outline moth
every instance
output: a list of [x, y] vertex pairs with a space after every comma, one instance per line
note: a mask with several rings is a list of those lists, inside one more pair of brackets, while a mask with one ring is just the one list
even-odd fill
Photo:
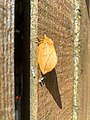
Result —
[[57, 57], [55, 49], [54, 44], [52, 40], [53, 39], [48, 38], [45, 34], [44, 37], [45, 38], [38, 38], [38, 63], [41, 71], [43, 75], [44, 75], [52, 71], [55, 67], [57, 63]]

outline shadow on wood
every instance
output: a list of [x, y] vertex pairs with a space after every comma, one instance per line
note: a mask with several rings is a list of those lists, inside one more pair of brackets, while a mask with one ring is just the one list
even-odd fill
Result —
[[62, 108], [62, 104], [59, 90], [58, 86], [57, 77], [55, 69], [53, 71], [45, 75], [46, 76], [45, 83], [46, 87], [49, 91], [52, 96], [59, 107], [61, 110]]
[[90, 20], [90, 1], [89, 0], [85, 0], [86, 2], [87, 9], [89, 18]]

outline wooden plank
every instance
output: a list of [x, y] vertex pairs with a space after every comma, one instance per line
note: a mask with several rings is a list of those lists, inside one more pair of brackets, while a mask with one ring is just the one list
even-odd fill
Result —
[[2, 12], [0, 12], [1, 17], [0, 18], [2, 18], [2, 23], [1, 32], [2, 32], [0, 36], [1, 37], [0, 42], [0, 69], [1, 73], [0, 78], [1, 76], [0, 83], [1, 87], [0, 88], [0, 107], [1, 105], [0, 110], [0, 119], [2, 120], [6, 119], [4, 120], [14, 120], [15, 118], [15, 114], [14, 97], [14, 0], [5, 0], [0, 2], [2, 7]]
[[30, 17], [31, 15], [30, 19], [31, 17], [30, 22], [30, 120], [37, 120], [37, 105], [38, 107], [37, 98], [38, 94], [37, 92], [38, 76], [38, 71], [37, 67], [38, 69], [37, 60], [37, 44], [35, 43], [37, 35], [37, 29], [38, 25], [37, 27], [38, 23], [37, 25], [38, 13], [38, 0], [31, 0], [30, 3], [31, 8], [30, 11]]
[[74, 72], [74, 98], [73, 115], [73, 120], [88, 120], [88, 115], [89, 103], [88, 99], [89, 101], [89, 88], [88, 71], [88, 13], [87, 9], [86, 2], [85, 0], [79, 1], [81, 0], [74, 0], [74, 7], [75, 9], [74, 14], [75, 12], [74, 17], [74, 29], [77, 31], [74, 31], [75, 35], [74, 36], [74, 65], [75, 63]]
[[[72, 110], [73, 102], [72, 103], [73, 95], [73, 67], [74, 69], [73, 60], [73, 36], [73, 1], [71, 0], [39, 0], [38, 6], [38, 36], [43, 38], [44, 33], [45, 34], [53, 40], [55, 47], [58, 59], [58, 61], [57, 65], [53, 71], [45, 75], [46, 77], [46, 79], [44, 81], [44, 85], [40, 86], [40, 84], [38, 84], [38, 120], [71, 120], [72, 118], [72, 114], [73, 108]], [[42, 76], [39, 69], [39, 78], [40, 80]]]

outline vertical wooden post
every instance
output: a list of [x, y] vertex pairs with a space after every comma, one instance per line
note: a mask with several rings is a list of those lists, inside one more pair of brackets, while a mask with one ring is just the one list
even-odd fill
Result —
[[33, 120], [37, 120], [37, 85], [38, 81], [36, 80], [38, 80], [37, 73], [38, 72], [37, 67], [37, 44], [35, 43], [37, 35], [37, 25], [38, 11], [38, 0], [31, 0], [30, 3], [31, 9], [31, 13], [30, 17], [31, 15], [30, 24], [30, 119]]
[[73, 120], [77, 120], [78, 119], [78, 115], [77, 111], [78, 107], [78, 103], [77, 98], [78, 100], [77, 96], [78, 98], [78, 86], [79, 74], [80, 60], [80, 48], [79, 44], [80, 30], [80, 16], [79, 12], [80, 8], [80, 1], [78, 0], [74, 0], [74, 89], [73, 104]]
[[14, 97], [14, 0], [0, 0], [0, 119], [2, 120], [6, 119], [4, 120], [14, 120], [15, 118], [15, 114]]
[[89, 89], [88, 72], [88, 13], [86, 4], [86, 0], [74, 0], [74, 89], [73, 106], [73, 120], [88, 120], [87, 113], [88, 113], [89, 103], [88, 99], [89, 95]]

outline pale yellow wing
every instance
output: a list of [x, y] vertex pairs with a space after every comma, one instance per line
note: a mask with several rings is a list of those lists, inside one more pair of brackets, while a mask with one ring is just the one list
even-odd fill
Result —
[[43, 43], [38, 46], [38, 61], [40, 68], [41, 72], [44, 74], [45, 74], [53, 70], [55, 67], [57, 63], [57, 57], [55, 49], [53, 44], [50, 44], [50, 41], [49, 43], [45, 40], [44, 39]]

